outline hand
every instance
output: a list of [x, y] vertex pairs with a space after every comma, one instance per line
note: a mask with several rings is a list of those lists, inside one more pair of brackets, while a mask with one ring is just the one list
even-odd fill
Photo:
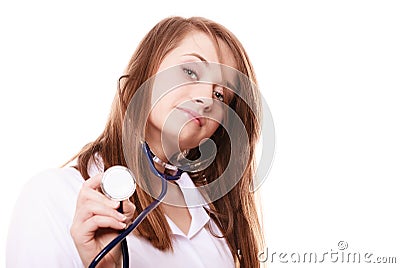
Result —
[[[74, 217], [70, 232], [81, 259], [85, 267], [89, 266], [96, 255], [111, 241], [118, 235], [118, 231], [123, 229], [132, 221], [135, 210], [134, 204], [129, 200], [123, 201], [123, 206], [124, 214], [119, 213], [117, 210], [121, 202], [109, 199], [100, 192], [100, 185], [103, 174], [99, 174], [85, 181], [79, 193]], [[121, 246], [117, 246], [105, 256], [97, 267], [117, 267], [121, 262]]]

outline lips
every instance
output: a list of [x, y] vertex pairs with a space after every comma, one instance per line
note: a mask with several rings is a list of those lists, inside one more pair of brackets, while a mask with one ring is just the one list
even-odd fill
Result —
[[190, 118], [190, 119], [194, 119], [199, 126], [202, 127], [204, 124], [204, 120], [202, 116], [198, 113], [192, 110], [186, 108], [178, 107], [176, 108], [186, 113]]

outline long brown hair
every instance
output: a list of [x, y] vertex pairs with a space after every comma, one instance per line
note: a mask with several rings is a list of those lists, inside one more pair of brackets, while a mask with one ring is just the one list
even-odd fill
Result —
[[[129, 138], [134, 140], [130, 149], [131, 154], [128, 160], [124, 157], [123, 142], [124, 120], [128, 105], [140, 86], [148, 79], [155, 74], [164, 57], [173, 49], [177, 47], [186, 34], [193, 31], [200, 31], [209, 35], [218, 47], [221, 41], [226, 44], [232, 52], [236, 61], [237, 69], [256, 84], [256, 79], [252, 66], [242, 45], [234, 35], [224, 27], [212, 21], [199, 17], [186, 18], [178, 17], [170, 17], [161, 21], [151, 29], [141, 42], [131, 58], [114, 99], [110, 115], [104, 130], [96, 140], [86, 145], [74, 158], [77, 158], [77, 168], [85, 179], [89, 178], [88, 171], [91, 161], [97, 161], [95, 155], [100, 156], [105, 169], [115, 165], [121, 165], [139, 167], [132, 170], [136, 178], [141, 178], [150, 175], [142, 170], [148, 170], [146, 164], [142, 161], [140, 143], [144, 140], [147, 112], [150, 108], [151, 93], [144, 91], [143, 96], [134, 99], [140, 100], [140, 110], [135, 111], [132, 124], [137, 126]], [[255, 147], [260, 134], [260, 123], [261, 110], [259, 98], [259, 93], [255, 87], [242, 85], [241, 92], [246, 96], [247, 105], [241, 98], [234, 97], [229, 105], [237, 113], [246, 129], [248, 138], [248, 148], [242, 148], [248, 152], [250, 157], [244, 161], [237, 156], [234, 163], [244, 171], [240, 181], [225, 195], [210, 204], [209, 213], [220, 228], [231, 250], [232, 254], [241, 267], [252, 268], [260, 265], [256, 255], [261, 248], [263, 239], [256, 208], [254, 193], [249, 190], [255, 174]], [[171, 231], [160, 205], [137, 227], [136, 234], [149, 240], [153, 246], [161, 250], [173, 250], [170, 236]], [[229, 136], [223, 127], [219, 127], [211, 138], [216, 143], [218, 150], [215, 160], [209, 167], [200, 172], [189, 174], [197, 186], [203, 185], [205, 177], [209, 183], [222, 174], [230, 156]], [[154, 200], [145, 190], [139, 187], [132, 198], [138, 214]], [[190, 151], [188, 158], [197, 154], [196, 148]]]

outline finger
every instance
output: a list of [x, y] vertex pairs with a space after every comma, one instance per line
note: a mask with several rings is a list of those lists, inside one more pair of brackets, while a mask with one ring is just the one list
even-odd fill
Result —
[[103, 173], [100, 173], [90, 178], [85, 181], [83, 186], [86, 187], [88, 187], [92, 189], [96, 190], [100, 188], [101, 181], [102, 179]]
[[123, 213], [126, 217], [126, 218], [125, 222], [128, 223], [132, 221], [136, 208], [134, 204], [128, 199], [123, 201]]
[[81, 206], [77, 209], [76, 214], [80, 222], [83, 222], [96, 215], [111, 217], [118, 221], [124, 222], [127, 218], [127, 216], [119, 212], [113, 207], [108, 206], [99, 202], [93, 201], [94, 200], [90, 200], [85, 203], [85, 204]]
[[82, 187], [82, 188], [78, 198], [78, 203], [80, 204], [84, 204], [89, 201], [92, 200], [99, 203], [109, 206], [115, 209], [119, 207], [119, 201], [112, 200], [110, 199], [100, 192], [89, 187], [86, 186]]
[[86, 221], [82, 226], [82, 231], [85, 233], [94, 232], [100, 228], [111, 228], [116, 230], [120, 230], [125, 228], [126, 227], [126, 223], [121, 222], [114, 219], [115, 218], [99, 215], [95, 215]]
[[113, 215], [110, 209], [116, 211], [120, 204], [118, 201], [114, 201], [109, 199], [99, 192], [91, 188], [84, 186], [81, 190], [78, 197], [75, 216], [77, 223], [81, 224], [89, 218], [95, 214], [106, 214], [105, 216]]

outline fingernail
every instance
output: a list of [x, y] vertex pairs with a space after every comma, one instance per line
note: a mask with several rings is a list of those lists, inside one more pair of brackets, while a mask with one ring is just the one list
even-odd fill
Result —
[[125, 221], [127, 217], [123, 214], [119, 213], [119, 218], [124, 221]]
[[126, 227], [126, 223], [124, 223], [120, 222], [121, 227], [124, 228]]

